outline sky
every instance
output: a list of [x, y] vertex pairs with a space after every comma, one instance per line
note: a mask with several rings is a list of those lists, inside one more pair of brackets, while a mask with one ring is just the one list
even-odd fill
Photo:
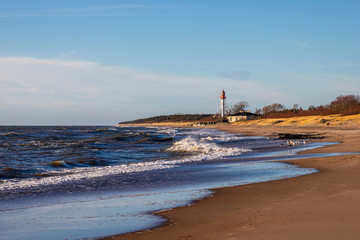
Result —
[[289, 108], [296, 104], [306, 109], [310, 105], [326, 105], [340, 95], [360, 94], [360, 0], [196, 0], [123, 0], [0, 0], [0, 125], [114, 125], [119, 122], [158, 115], [182, 113], [217, 113], [219, 109], [221, 89], [226, 90], [228, 106], [240, 101], [248, 102], [250, 111], [274, 103], [280, 103]]

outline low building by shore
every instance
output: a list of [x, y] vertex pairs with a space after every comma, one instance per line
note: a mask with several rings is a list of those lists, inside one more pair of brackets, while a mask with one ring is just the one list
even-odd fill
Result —
[[233, 123], [231, 122], [236, 122], [246, 120], [252, 120], [256, 119], [259, 115], [254, 113], [252, 113], [248, 111], [242, 111], [240, 112], [235, 114], [229, 115], [227, 117], [228, 122]]

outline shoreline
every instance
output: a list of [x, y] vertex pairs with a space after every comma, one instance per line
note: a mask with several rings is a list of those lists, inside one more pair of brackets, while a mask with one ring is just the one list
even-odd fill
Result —
[[[168, 220], [166, 224], [149, 230], [104, 238], [105, 239], [340, 239], [355, 239], [360, 233], [357, 225], [360, 219], [359, 211], [356, 206], [360, 199], [360, 178], [358, 174], [360, 170], [360, 155], [348, 155], [342, 156], [282, 161], [302, 167], [319, 169], [318, 173], [292, 178], [261, 183], [216, 189], [211, 197], [196, 201], [190, 206], [178, 208], [156, 214]], [[298, 134], [309, 133], [323, 134], [327, 138], [314, 141], [337, 142], [339, 143], [308, 151], [306, 153], [349, 152], [359, 151], [360, 129], [356, 128], [312, 127], [236, 125], [220, 124], [212, 127], [221, 131], [260, 136], [274, 136], [274, 134], [282, 132]]]

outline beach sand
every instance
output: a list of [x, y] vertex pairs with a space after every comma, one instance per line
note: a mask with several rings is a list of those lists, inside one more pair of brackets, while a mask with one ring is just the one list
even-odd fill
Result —
[[[163, 212], [156, 214], [168, 219], [168, 223], [160, 227], [140, 232], [108, 237], [107, 239], [183, 239], [187, 240], [202, 239], [244, 239], [248, 240], [257, 239], [308, 239], [360, 239], [360, 155], [342, 156], [295, 160], [288, 162], [299, 166], [319, 169], [319, 173], [294, 178], [227, 188], [216, 189], [214, 195], [196, 202], [192, 205]], [[319, 134], [326, 137], [317, 141], [339, 142], [341, 143], [309, 151], [305, 153], [348, 152], [360, 152], [360, 128], [356, 127], [284, 126], [227, 125], [217, 125], [219, 130], [250, 135], [275, 136], [279, 133], [306, 134]]]

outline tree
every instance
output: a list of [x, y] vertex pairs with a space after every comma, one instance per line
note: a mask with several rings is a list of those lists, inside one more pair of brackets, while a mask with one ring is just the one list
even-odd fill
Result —
[[308, 111], [313, 111], [317, 108], [313, 105], [311, 105], [308, 107]]
[[277, 103], [275, 103], [271, 105], [264, 106], [262, 109], [263, 114], [267, 114], [271, 112], [276, 112], [284, 110], [285, 107], [281, 104]]
[[245, 111], [249, 106], [247, 102], [245, 101], [240, 101], [229, 108], [228, 114], [234, 114], [238, 113], [242, 111]]
[[341, 95], [336, 98], [336, 100], [332, 101], [329, 106], [331, 112], [339, 114], [346, 114], [357, 113], [360, 109], [360, 96], [358, 95], [347, 95], [345, 96]]
[[293, 110], [296, 111], [299, 109], [299, 105], [298, 104], [294, 104], [293, 106]]
[[261, 115], [261, 111], [263, 110], [256, 108], [255, 110], [255, 114], [260, 115]]

